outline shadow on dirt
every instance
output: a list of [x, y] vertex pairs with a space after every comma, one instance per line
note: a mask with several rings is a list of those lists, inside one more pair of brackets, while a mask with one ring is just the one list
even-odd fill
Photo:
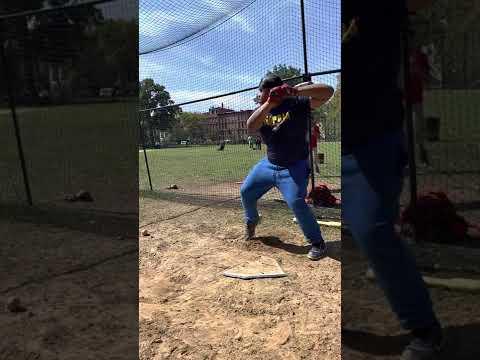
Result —
[[[273, 236], [268, 236], [264, 237], [258, 237], [254, 239], [258, 241], [267, 246], [272, 247], [283, 250], [289, 253], [297, 255], [305, 255], [308, 253], [310, 246], [308, 245], [303, 246], [292, 244], [286, 243], [282, 241], [277, 237]], [[327, 243], [328, 249], [328, 257], [340, 261], [341, 259], [341, 241], [330, 241]]]
[[[376, 356], [388, 356], [400, 354], [409, 341], [409, 335], [385, 336], [375, 334], [361, 331], [342, 329], [342, 347], [347, 347], [351, 349]], [[465, 325], [449, 327], [445, 328], [445, 346], [440, 357], [443, 360], [451, 359], [460, 360], [469, 360], [480, 359], [480, 347], [478, 347], [478, 335], [480, 332], [480, 323], [473, 323]]]

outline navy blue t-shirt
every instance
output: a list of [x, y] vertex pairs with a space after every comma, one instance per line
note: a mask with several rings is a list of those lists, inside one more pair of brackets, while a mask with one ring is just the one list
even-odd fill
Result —
[[288, 97], [283, 101], [281, 105], [273, 109], [267, 117], [264, 124], [260, 129], [260, 133], [263, 141], [267, 146], [267, 156], [269, 161], [274, 164], [280, 166], [287, 167], [298, 161], [307, 159], [309, 154], [308, 149], [307, 135], [308, 129], [308, 119], [311, 114], [310, 101], [309, 97]]
[[368, 143], [372, 139], [382, 134], [402, 129], [403, 117], [402, 92], [399, 85], [399, 77], [401, 66], [401, 32], [406, 20], [406, 0], [372, 0], [368, 1], [348, 0], [342, 0], [342, 23], [346, 30], [356, 18], [356, 31], [352, 31], [352, 36], [342, 44], [342, 144], [342, 153], [348, 153], [358, 146]]

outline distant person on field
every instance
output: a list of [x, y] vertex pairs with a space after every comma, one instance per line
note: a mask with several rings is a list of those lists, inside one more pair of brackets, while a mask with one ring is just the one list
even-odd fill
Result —
[[[428, 56], [422, 51], [420, 46], [414, 46], [410, 54], [410, 70], [409, 83], [407, 84], [406, 95], [412, 105], [412, 110], [414, 117], [415, 141], [419, 148], [419, 155], [421, 163], [426, 166], [430, 165], [425, 145], [426, 139], [426, 126], [424, 114], [424, 91], [426, 82], [429, 78], [430, 70]], [[411, 34], [411, 40], [415, 41], [413, 36]]]
[[256, 149], [257, 150], [261, 150], [261, 139], [260, 137], [256, 137], [255, 141]]
[[248, 144], [250, 149], [253, 149], [253, 143], [252, 136], [248, 136], [247, 139]]
[[311, 153], [313, 158], [313, 162], [315, 169], [316, 173], [320, 173], [319, 166], [320, 162], [319, 158], [317, 145], [318, 143], [318, 139], [320, 135], [320, 128], [318, 124], [314, 124], [312, 127], [311, 131], [310, 144]]

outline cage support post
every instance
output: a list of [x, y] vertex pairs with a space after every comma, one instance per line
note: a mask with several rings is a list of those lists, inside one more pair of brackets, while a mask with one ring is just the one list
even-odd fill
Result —
[[22, 143], [21, 138], [16, 109], [15, 97], [12, 84], [11, 72], [8, 65], [7, 57], [5, 51], [5, 43], [2, 38], [1, 40], [0, 49], [0, 55], [3, 66], [4, 74], [6, 81], [9, 105], [12, 117], [15, 133], [17, 145], [18, 152], [21, 165], [23, 178], [28, 205], [32, 206], [33, 202], [28, 176]]
[[405, 114], [407, 137], [408, 154], [409, 174], [410, 196], [410, 203], [412, 208], [415, 208], [417, 204], [417, 173], [415, 151], [415, 146], [412, 103], [406, 92], [407, 92], [410, 75], [410, 58], [409, 29], [408, 15], [406, 15], [404, 27], [402, 32], [403, 52], [403, 83], [405, 103]]
[[151, 177], [146, 149], [145, 145], [143, 128], [141, 123], [140, 116], [138, 120], [138, 121], [141, 139], [141, 142], [144, 155], [144, 159], [146, 167], [149, 184], [150, 190], [153, 191], [152, 180], [151, 182]]
[[[300, 0], [301, 12], [302, 34], [303, 50], [304, 70], [303, 81], [310, 81], [311, 79], [308, 69], [308, 58], [307, 45], [306, 34], [305, 17], [305, 13], [304, 0]], [[313, 156], [314, 156], [311, 145], [312, 125], [312, 115], [309, 111], [308, 122], [308, 141], [309, 151], [310, 157], [309, 155], [311, 174], [311, 188], [313, 192], [315, 185], [315, 177], [314, 160]]]

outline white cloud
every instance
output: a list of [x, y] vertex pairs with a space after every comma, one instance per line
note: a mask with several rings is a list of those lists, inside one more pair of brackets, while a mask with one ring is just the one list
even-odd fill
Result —
[[249, 74], [232, 74], [231, 77], [235, 79], [240, 81], [247, 86], [254, 86], [257, 82], [261, 81], [259, 80], [261, 79], [256, 76]]
[[[213, 0], [202, 0], [204, 5], [203, 8], [197, 4], [193, 7], [187, 7], [173, 11], [157, 10], [150, 10], [140, 7], [139, 16], [139, 33], [144, 36], [157, 37], [168, 34], [170, 35], [176, 31], [190, 26], [193, 30], [199, 26], [207, 26], [211, 20], [213, 14], [214, 19], [219, 20], [232, 14], [238, 8], [239, 4], [225, 2]], [[228, 21], [244, 32], [253, 32], [254, 28], [251, 22], [243, 15], [237, 14]]]
[[141, 35], [154, 37], [156, 36], [160, 36], [176, 26], [181, 25], [194, 26], [205, 21], [204, 16], [198, 13], [184, 13], [180, 12], [176, 13], [162, 11], [156, 10], [158, 11], [140, 11], [139, 16], [139, 32]]
[[196, 90], [185, 89], [181, 90], [176, 90], [170, 91], [171, 98], [177, 103], [180, 103], [209, 97], [213, 96], [218, 95], [218, 92], [205, 90]]
[[254, 32], [254, 27], [252, 23], [244, 16], [239, 14], [236, 15], [231, 18], [231, 19], [240, 29], [246, 32]]
[[143, 56], [139, 56], [139, 76], [140, 80], [147, 78], [155, 78], [160, 73], [164, 71], [166, 67], [158, 61], [154, 59]]
[[203, 3], [216, 10], [222, 12], [226, 13], [232, 10], [232, 9], [228, 4], [228, 3], [216, 0], [203, 0]]
[[214, 57], [209, 55], [204, 55], [206, 56], [199, 56], [197, 59], [200, 63], [206, 66], [210, 66], [215, 64], [215, 62]]

